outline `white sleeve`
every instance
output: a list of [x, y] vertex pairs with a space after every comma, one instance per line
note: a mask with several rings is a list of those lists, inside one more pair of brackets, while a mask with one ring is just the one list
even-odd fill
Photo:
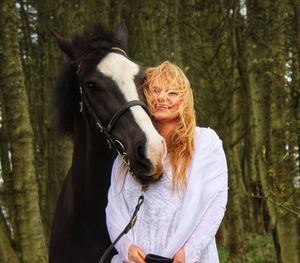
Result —
[[214, 200], [207, 209], [191, 235], [184, 246], [185, 250], [185, 262], [199, 262], [201, 255], [203, 251], [212, 241], [215, 237], [216, 234], [224, 215], [226, 206], [228, 193], [226, 189], [217, 195]]
[[[130, 219], [127, 208], [122, 191], [124, 177], [120, 169], [120, 161], [118, 156], [115, 161], [112, 169], [111, 180], [111, 185], [109, 189], [108, 196], [108, 203], [106, 209], [106, 222], [111, 241], [113, 242], [124, 229], [128, 223]], [[123, 236], [118, 242], [115, 247], [118, 252], [120, 258], [124, 261], [128, 262], [128, 247], [132, 242], [132, 238], [129, 231], [129, 233]]]
[[[131, 241], [127, 235], [124, 235], [118, 242], [115, 246], [115, 248], [117, 251], [119, 255], [119, 257], [121, 257], [123, 261], [128, 262], [129, 262], [128, 257], [128, 250], [129, 246], [132, 242]], [[111, 223], [108, 219], [107, 222], [107, 226], [111, 241], [113, 242], [123, 230], [123, 229], [121, 230], [116, 227], [113, 225]]]

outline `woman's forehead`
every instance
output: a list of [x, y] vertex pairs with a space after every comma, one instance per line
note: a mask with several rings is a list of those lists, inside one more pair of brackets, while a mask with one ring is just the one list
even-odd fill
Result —
[[158, 77], [156, 78], [152, 81], [151, 86], [152, 89], [161, 90], [174, 90], [179, 88], [176, 88], [174, 84], [176, 83], [173, 83], [167, 79], [165, 79], [161, 77]]
[[167, 82], [160, 77], [156, 77], [152, 82], [151, 86], [153, 87], [160, 88], [164, 87], [165, 86], [165, 82]]

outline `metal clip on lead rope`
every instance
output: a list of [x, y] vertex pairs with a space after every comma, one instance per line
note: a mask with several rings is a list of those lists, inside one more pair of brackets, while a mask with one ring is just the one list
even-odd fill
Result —
[[126, 234], [132, 229], [136, 222], [137, 218], [137, 214], [140, 208], [144, 201], [144, 193], [147, 187], [146, 185], [142, 185], [141, 194], [139, 198], [136, 206], [131, 218], [129, 222], [124, 229], [114, 241], [106, 250], [104, 254], [102, 256], [99, 262], [100, 263], [104, 263], [106, 258], [117, 243], [122, 237], [125, 233]]

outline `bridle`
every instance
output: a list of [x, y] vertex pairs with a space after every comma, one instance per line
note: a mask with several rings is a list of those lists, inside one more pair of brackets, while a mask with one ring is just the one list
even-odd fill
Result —
[[[94, 119], [96, 128], [104, 135], [110, 148], [114, 148], [121, 157], [123, 162], [129, 167], [129, 171], [131, 172], [130, 168], [130, 164], [126, 150], [122, 142], [114, 138], [111, 133], [112, 130], [118, 120], [122, 115], [124, 113], [129, 109], [134, 106], [141, 106], [146, 112], [148, 115], [148, 108], [146, 104], [140, 100], [133, 100], [128, 102], [119, 109], [112, 117], [108, 123], [107, 128], [102, 124], [98, 116], [85, 93], [85, 91], [82, 87], [82, 83], [79, 76], [81, 65], [80, 63], [76, 72], [79, 82], [79, 90], [81, 99], [79, 103], [80, 111], [82, 113], [84, 105], [92, 115]], [[127, 57], [127, 55], [125, 51], [121, 49], [116, 47], [112, 47], [111, 50], [120, 52]]]
[[[79, 90], [81, 99], [79, 103], [80, 109], [82, 113], [84, 105], [92, 115], [94, 119], [96, 127], [105, 137], [110, 148], [114, 148], [121, 157], [123, 162], [127, 165], [130, 173], [135, 176], [132, 172], [130, 168], [130, 164], [126, 150], [122, 142], [116, 139], [112, 136], [111, 132], [114, 126], [123, 113], [129, 109], [134, 106], [140, 106], [145, 109], [148, 115], [148, 109], [147, 105], [143, 102], [139, 100], [133, 100], [128, 102], [117, 111], [112, 117], [108, 123], [107, 128], [102, 124], [98, 116], [85, 93], [85, 91], [82, 87], [82, 83], [79, 77], [80, 70], [81, 64], [79, 64], [76, 72], [79, 82]], [[124, 234], [127, 234], [134, 225], [137, 219], [137, 214], [144, 200], [144, 193], [146, 189], [146, 185], [142, 184], [141, 194], [138, 199], [138, 201], [133, 214], [129, 222], [125, 228], [106, 250], [100, 259], [99, 263], [103, 263], [111, 251]], [[112, 47], [111, 50], [115, 52], [119, 52], [127, 57], [126, 51], [116, 47]]]
[[139, 100], [133, 100], [128, 102], [117, 111], [112, 117], [109, 122], [107, 126], [102, 125], [97, 114], [90, 103], [87, 96], [84, 91], [84, 90], [80, 85], [80, 94], [81, 98], [80, 105], [81, 112], [83, 109], [83, 105], [85, 105], [88, 110], [92, 115], [94, 119], [96, 128], [104, 135], [110, 148], [114, 148], [117, 152], [121, 156], [124, 163], [130, 167], [130, 165], [126, 150], [122, 142], [116, 139], [112, 136], [111, 132], [115, 124], [124, 112], [125, 112], [130, 108], [134, 106], [140, 106], [146, 110], [146, 113], [148, 109], [146, 104]]

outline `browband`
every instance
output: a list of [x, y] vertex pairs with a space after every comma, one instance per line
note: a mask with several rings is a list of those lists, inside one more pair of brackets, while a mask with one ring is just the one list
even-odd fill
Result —
[[118, 51], [125, 55], [127, 57], [128, 57], [127, 53], [122, 49], [117, 47], [112, 47], [111, 50], [116, 51]]

